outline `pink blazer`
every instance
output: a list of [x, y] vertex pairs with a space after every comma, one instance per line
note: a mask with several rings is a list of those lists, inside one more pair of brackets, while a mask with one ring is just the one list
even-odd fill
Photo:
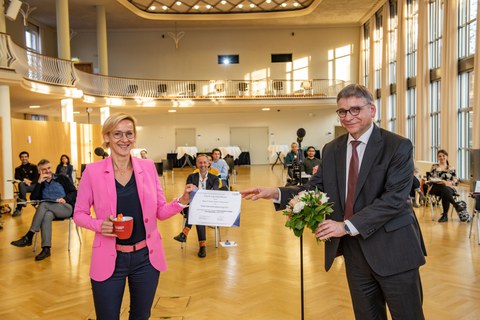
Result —
[[[101, 223], [111, 215], [116, 216], [117, 197], [112, 159], [109, 157], [105, 159], [88, 165], [82, 175], [78, 191], [76, 205], [74, 211], [74, 221], [78, 226], [95, 231], [95, 235], [93, 243], [90, 271], [90, 276], [93, 280], [100, 281], [108, 279], [114, 271], [117, 252], [115, 248], [116, 238], [103, 236], [101, 232]], [[175, 200], [167, 204], [158, 176], [156, 169], [152, 160], [142, 159], [132, 157], [132, 163], [143, 214], [146, 233], [146, 238], [150, 261], [155, 268], [160, 271], [166, 270], [166, 264], [161, 236], [157, 227], [157, 219], [164, 220], [181, 211], [183, 209]], [[94, 217], [90, 209], [93, 204]]]

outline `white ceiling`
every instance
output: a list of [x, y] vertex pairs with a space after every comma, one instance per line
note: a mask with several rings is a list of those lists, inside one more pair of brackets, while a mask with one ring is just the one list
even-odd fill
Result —
[[[96, 5], [105, 5], [107, 16], [107, 29], [172, 29], [176, 24], [183, 29], [207, 28], [211, 29], [222, 28], [270, 28], [305, 27], [339, 25], [360, 25], [367, 16], [383, 1], [379, 0], [317, 0], [320, 2], [314, 11], [306, 16], [268, 19], [262, 18], [255, 18], [244, 20], [224, 20], [224, 18], [212, 17], [212, 20], [196, 21], [198, 20], [167, 21], [146, 19], [134, 14], [116, 0], [69, 0], [70, 24], [72, 30], [91, 30], [96, 28]], [[30, 92], [19, 85], [11, 85], [11, 95], [12, 113], [41, 113], [37, 110], [28, 108], [29, 105], [42, 105], [41, 114], [54, 115], [59, 116], [60, 104], [59, 97]], [[232, 105], [228, 107], [222, 107], [196, 103], [195, 108], [184, 109], [181, 113], [210, 112], [239, 112], [239, 110], [250, 112], [256, 110], [260, 113], [262, 107], [271, 106], [273, 110], [286, 110], [291, 107], [307, 111], [313, 111], [318, 108], [321, 103], [326, 106], [333, 106], [332, 101], [325, 101], [313, 100], [306, 105], [292, 107], [272, 100], [244, 105]], [[55, 0], [22, 0], [37, 8], [29, 15], [34, 19], [52, 28], [56, 28], [56, 17]], [[154, 108], [136, 108], [134, 113], [167, 113], [171, 106], [171, 102], [166, 101], [165, 106]], [[79, 111], [84, 115], [87, 107], [92, 106], [78, 99], [74, 101], [75, 111]]]

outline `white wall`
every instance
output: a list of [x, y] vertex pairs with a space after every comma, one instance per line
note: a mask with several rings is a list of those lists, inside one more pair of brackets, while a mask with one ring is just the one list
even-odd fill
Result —
[[304, 147], [311, 145], [322, 148], [324, 144], [333, 139], [335, 125], [339, 125], [335, 111], [336, 107], [332, 106], [327, 107], [323, 106], [317, 110], [306, 112], [283, 111], [279, 112], [273, 110], [268, 112], [234, 113], [211, 115], [213, 114], [200, 114], [188, 115], [172, 114], [160, 116], [136, 116], [140, 128], [137, 139], [137, 147], [146, 148], [151, 159], [155, 160], [166, 159], [166, 154], [175, 149], [175, 128], [196, 128], [197, 140], [197, 147], [199, 151], [210, 151], [214, 147], [230, 145], [230, 127], [268, 127], [270, 135], [270, 144], [289, 144], [296, 140], [296, 129], [303, 127], [306, 131], [306, 135], [302, 143]]
[[[337, 79], [349, 81], [355, 81], [358, 77], [359, 28], [353, 27], [338, 28], [309, 28], [294, 30], [286, 29], [200, 30], [183, 30], [185, 34], [177, 50], [173, 41], [167, 34], [170, 30], [108, 30], [109, 75], [113, 76], [179, 80], [190, 79], [194, 80], [227, 79], [235, 80], [246, 79], [256, 79], [268, 77], [286, 79], [285, 64], [271, 64], [271, 53], [292, 53], [294, 60], [305, 58], [308, 62], [308, 79]], [[95, 31], [80, 31], [71, 42], [72, 55], [84, 62], [93, 62], [94, 68], [98, 68], [98, 63]], [[217, 54], [240, 54], [240, 64], [226, 66], [217, 64]], [[331, 58], [341, 53], [339, 48], [348, 47], [352, 52], [350, 56], [341, 60]], [[329, 61], [338, 62], [330, 65]]]

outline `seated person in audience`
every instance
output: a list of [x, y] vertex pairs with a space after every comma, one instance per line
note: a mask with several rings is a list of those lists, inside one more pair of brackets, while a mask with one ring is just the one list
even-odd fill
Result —
[[42, 246], [42, 251], [35, 258], [36, 262], [51, 256], [50, 250], [52, 237], [52, 221], [56, 218], [68, 218], [72, 215], [75, 204], [77, 193], [76, 188], [67, 176], [53, 174], [50, 161], [43, 159], [38, 164], [38, 168], [40, 175], [34, 189], [31, 194], [31, 200], [45, 200], [45, 202], [41, 202], [37, 208], [29, 230], [24, 236], [17, 240], [10, 243], [18, 247], [23, 247], [32, 245], [32, 240], [35, 233], [41, 230]]
[[148, 159], [148, 155], [147, 150], [144, 149], [140, 151], [140, 155], [142, 159]]
[[306, 174], [311, 175], [313, 174], [313, 168], [318, 165], [321, 164], [321, 160], [315, 157], [315, 153], [316, 151], [314, 147], [310, 145], [307, 149], [307, 156], [303, 161], [301, 166], [302, 172], [303, 170]]
[[[440, 149], [437, 153], [439, 163], [432, 165], [430, 173], [430, 178], [431, 188], [429, 194], [441, 197], [442, 206], [443, 210], [442, 215], [438, 222], [448, 222], [448, 216], [447, 216], [451, 203], [459, 213], [463, 209], [457, 205], [454, 199], [454, 196], [456, 192], [455, 187], [457, 183], [456, 169], [449, 165], [447, 151]], [[427, 194], [428, 184], [424, 184], [424, 193]]]
[[419, 171], [417, 167], [415, 167], [414, 170], [412, 186], [410, 193], [410, 198], [412, 199], [412, 203], [413, 207], [417, 208], [421, 206], [420, 205], [417, 201], [417, 194], [421, 195], [420, 198], [420, 200], [422, 195], [423, 197], [422, 191], [421, 193], [420, 186]]
[[55, 173], [57, 175], [63, 175], [68, 177], [72, 182], [73, 184], [73, 177], [72, 175], [73, 171], [73, 167], [70, 163], [70, 160], [68, 156], [69, 155], [63, 154], [60, 159], [60, 163], [57, 166]]
[[[207, 155], [208, 160], [209, 162], [209, 166], [208, 173], [217, 176], [219, 179], [219, 189], [223, 189], [226, 190], [226, 186], [225, 188], [223, 188], [222, 181], [220, 177], [220, 172], [216, 168], [212, 168], [211, 165], [213, 161], [211, 156], [209, 155]], [[194, 173], [198, 173], [201, 171], [197, 168], [192, 172]]]
[[298, 159], [297, 160], [302, 158], [301, 151], [299, 153], [299, 148], [298, 143], [294, 142], [292, 142], [291, 146], [291, 150], [286, 156], [284, 161], [284, 165], [288, 167], [288, 176], [293, 179], [293, 171], [292, 167], [293, 161], [294, 159]]
[[212, 160], [211, 167], [217, 169], [220, 173], [220, 177], [224, 186], [227, 186], [227, 181], [229, 173], [229, 167], [225, 160], [221, 159], [222, 155], [220, 150], [216, 148], [212, 150]]
[[[19, 201], [26, 201], [26, 196], [27, 192], [32, 192], [35, 186], [36, 182], [38, 178], [38, 170], [36, 165], [29, 163], [29, 154], [27, 151], [23, 151], [18, 155], [21, 161], [21, 165], [15, 168], [15, 173], [14, 178], [20, 181], [18, 185], [19, 197]], [[26, 205], [18, 204], [12, 216], [15, 217], [21, 215], [23, 207]]]
[[[186, 183], [195, 185], [199, 190], [219, 190], [219, 178], [216, 176], [208, 173], [209, 164], [209, 160], [205, 154], [199, 154], [196, 159], [196, 165], [200, 172], [190, 174], [187, 179]], [[206, 230], [205, 226], [196, 225], [197, 234], [199, 243], [198, 257], [202, 258], [206, 257]], [[192, 225], [186, 224], [182, 232], [173, 238], [180, 242], [186, 242], [187, 237]], [[188, 208], [185, 208], [184, 211], [188, 224]]]

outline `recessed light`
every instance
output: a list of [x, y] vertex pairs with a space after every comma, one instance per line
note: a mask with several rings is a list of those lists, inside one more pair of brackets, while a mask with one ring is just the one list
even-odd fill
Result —
[[182, 2], [181, 1], [177, 1], [176, 4], [178, 6], [182, 5]]
[[221, 3], [223, 5], [225, 5], [227, 2], [228, 1], [222, 0]]
[[201, 7], [199, 5], [195, 5], [194, 8], [195, 9], [197, 10]]
[[37, 109], [41, 107], [38, 105], [33, 105], [28, 107], [31, 109]]
[[207, 9], [211, 9], [213, 7], [209, 4], [207, 4], [206, 7]]
[[253, 3], [249, 5], [251, 7], [249, 8], [254, 8], [255, 7], [255, 3], [254, 5]]
[[263, 108], [260, 110], [265, 111], [269, 111], [272, 109], [268, 108]]
[[167, 111], [170, 113], [174, 113], [178, 111], [177, 110], [171, 109]]
[[281, 5], [282, 7], [286, 7], [287, 5], [287, 3], [282, 3]]
[[295, 7], [298, 7], [299, 5], [300, 4], [296, 2], [292, 5]]
[[236, 6], [241, 9], [242, 7], [243, 9], [243, 4], [240, 4]]
[[272, 0], [266, 0], [266, 4], [267, 2], [268, 4], [272, 2]]
[[164, 10], [168, 10], [168, 7], [166, 6], [162, 6], [163, 11]]
[[156, 8], [157, 7], [153, 5], [149, 7], [150, 12], [151, 11], [154, 11]]
[[[74, 111], [73, 114], [80, 114], [80, 111]], [[137, 127], [137, 129], [138, 129], [138, 128]]]

